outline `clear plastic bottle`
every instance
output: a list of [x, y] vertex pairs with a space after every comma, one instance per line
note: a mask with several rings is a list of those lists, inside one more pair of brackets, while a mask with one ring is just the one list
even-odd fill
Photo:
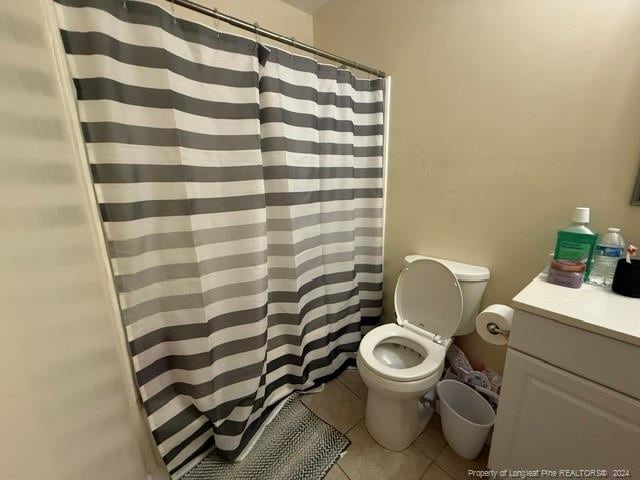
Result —
[[625, 244], [618, 228], [609, 227], [607, 233], [600, 238], [597, 243], [592, 267], [589, 279], [589, 283], [607, 287], [611, 286], [618, 260], [624, 255]]

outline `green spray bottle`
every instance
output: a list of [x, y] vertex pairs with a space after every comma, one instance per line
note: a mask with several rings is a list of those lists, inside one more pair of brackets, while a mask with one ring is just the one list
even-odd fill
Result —
[[592, 264], [592, 262], [598, 235], [588, 227], [590, 216], [590, 209], [586, 207], [576, 207], [573, 216], [572, 223], [558, 232], [556, 246], [554, 254], [554, 260], [562, 260], [585, 263], [585, 272], [584, 279], [588, 280]]

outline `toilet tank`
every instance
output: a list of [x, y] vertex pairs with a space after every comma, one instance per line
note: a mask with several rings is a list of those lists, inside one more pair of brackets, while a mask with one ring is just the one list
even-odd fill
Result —
[[404, 258], [404, 266], [414, 261], [420, 259], [431, 259], [442, 263], [452, 271], [458, 280], [462, 292], [463, 300], [463, 307], [462, 320], [459, 328], [456, 333], [457, 336], [472, 333], [475, 329], [475, 317], [477, 316], [483, 294], [490, 276], [490, 272], [487, 267], [468, 264], [450, 260], [419, 255], [409, 255]]

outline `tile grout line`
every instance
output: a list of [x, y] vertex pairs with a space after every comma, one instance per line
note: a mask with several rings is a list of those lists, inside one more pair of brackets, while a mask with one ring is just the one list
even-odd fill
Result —
[[[347, 391], [357, 400], [361, 402], [363, 402], [362, 401], [355, 392], [354, 392], [343, 382], [340, 379], [344, 372], [339, 376], [337, 378], [338, 382], [343, 386], [344, 386]], [[357, 422], [344, 432], [344, 435], [346, 435], [362, 421], [364, 420], [364, 415], [360, 418], [359, 418]], [[334, 425], [331, 425], [335, 428], [338, 428]]]
[[446, 469], [441, 465], [437, 463], [437, 459], [443, 454], [447, 447], [447, 443], [445, 440], [445, 443], [438, 454], [434, 457], [433, 462], [436, 465], [451, 478], [454, 478], [452, 474]]
[[[341, 380], [342, 375], [344, 375], [344, 371], [340, 376], [337, 377], [337, 379], [342, 386], [344, 386], [347, 391], [351, 394], [359, 401], [363, 403], [365, 403], [365, 409], [366, 407], [366, 403], [351, 389], [343, 382]], [[344, 432], [344, 435], [346, 435], [361, 422], [364, 421], [364, 414], [357, 422]], [[336, 427], [334, 426], [334, 428], [338, 428]]]
[[443, 453], [446, 448], [448, 444], [447, 444], [445, 440], [445, 442], [441, 449], [438, 453], [433, 460], [435, 462], [436, 459]]
[[[442, 446], [438, 452], [434, 457], [432, 461], [432, 463], [436, 464], [436, 461], [444, 451], [448, 445], [448, 442], [444, 439], [444, 435], [441, 428], [440, 429], [439, 434], [440, 434], [445, 441], [444, 442]], [[427, 425], [426, 429], [429, 428], [429, 425]]]
[[345, 432], [344, 433], [345, 436], [352, 430], [356, 427], [361, 423], [364, 422], [364, 417], [362, 417], [352, 426]]
[[338, 468], [345, 476], [347, 479], [351, 480], [351, 478], [340, 466], [336, 461], [336, 464], [335, 464]]
[[[432, 464], [435, 464], [436, 460], [442, 453], [446, 447], [447, 445], [446, 440], [445, 442], [438, 453], [432, 459], [425, 453], [419, 448], [417, 448], [418, 452], [421, 454], [430, 461], [429, 466]], [[423, 431], [415, 438], [411, 445], [411, 446], [415, 445], [415, 441], [419, 438], [418, 437], [428, 430], [429, 426], [428, 424]]]
[[445, 444], [445, 445], [440, 452], [433, 461], [434, 464], [444, 472], [447, 476], [453, 480], [457, 478], [454, 472], [450, 472], [446, 467], [446, 465], [442, 464], [442, 465], [437, 463], [436, 460], [442, 456], [448, 445], [449, 444]]
[[341, 382], [352, 394], [354, 394], [357, 399], [364, 403], [366, 403], [366, 399], [362, 399], [357, 393], [346, 384]]
[[[337, 378], [340, 383], [344, 386], [362, 402], [366, 403], [366, 399], [362, 399], [353, 389], [349, 387], [350, 386], [341, 380], [342, 375], [346, 372], [342, 372], [344, 373], [342, 374]], [[357, 373], [357, 370], [353, 370], [356, 371]]]
[[443, 473], [444, 473], [447, 478], [451, 480], [455, 480], [455, 477], [446, 470], [441, 466], [436, 463], [434, 459], [429, 465], [425, 471], [423, 472], [422, 476], [424, 476], [429, 469], [433, 466], [437, 467]]
[[435, 463], [435, 458], [434, 460], [428, 459], [429, 461], [427, 464], [427, 465], [424, 470], [423, 470], [419, 476], [419, 480], [422, 480], [428, 469]]

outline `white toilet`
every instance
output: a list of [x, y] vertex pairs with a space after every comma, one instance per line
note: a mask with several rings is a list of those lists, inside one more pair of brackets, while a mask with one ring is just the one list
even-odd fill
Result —
[[471, 333], [475, 328], [475, 319], [490, 273], [486, 267], [415, 255], [405, 256], [405, 264], [396, 284], [394, 300], [398, 323], [385, 324], [375, 328], [362, 339], [358, 352], [357, 361], [360, 374], [369, 391], [366, 410], [366, 425], [369, 432], [378, 443], [387, 449], [398, 451], [407, 448], [426, 426], [434, 411], [424, 396], [435, 387], [443, 371], [446, 350], [451, 343], [453, 336]]

